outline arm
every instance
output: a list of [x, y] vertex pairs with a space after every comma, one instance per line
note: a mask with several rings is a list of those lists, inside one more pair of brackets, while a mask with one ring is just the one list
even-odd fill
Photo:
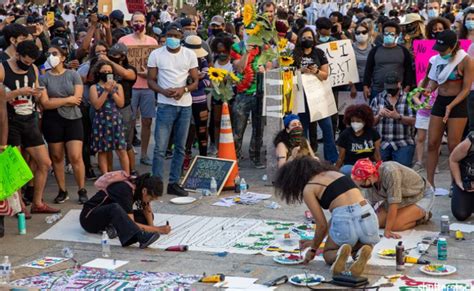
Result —
[[381, 140], [380, 138], [375, 142], [374, 146], [375, 148], [374, 153], [374, 157], [373, 157], [375, 162], [381, 161], [381, 150], [380, 152], [381, 146]]
[[410, 52], [406, 48], [402, 48], [404, 53], [404, 66], [405, 70], [404, 75], [404, 80], [403, 84], [406, 92], [407, 92], [411, 89], [409, 88], [416, 86], [416, 81], [415, 72], [413, 68], [413, 59]]
[[277, 163], [277, 168], [279, 168], [283, 166], [287, 161], [288, 150], [284, 143], [280, 142], [277, 146], [275, 151], [276, 155]]
[[[163, 234], [167, 234], [170, 232], [171, 228], [168, 226], [164, 226], [158, 227], [153, 225], [153, 222], [151, 225], [147, 225], [140, 223], [136, 222], [134, 219], [134, 215], [132, 214], [128, 214], [129, 218], [133, 221], [134, 221], [137, 226], [142, 230], [149, 232], [151, 232]], [[147, 214], [144, 209], [144, 214], [147, 220], [147, 223], [149, 223], [147, 216], [148, 215], [152, 216], [150, 215], [152, 214]]]
[[158, 72], [158, 68], [154, 67], [148, 67], [148, 72], [147, 81], [149, 88], [155, 92], [163, 95], [168, 98], [172, 98], [172, 94], [171, 90], [163, 88], [160, 87], [157, 82]]
[[93, 23], [91, 23], [91, 25], [88, 30], [86, 35], [81, 46], [78, 50], [77, 55], [79, 59], [79, 52], [85, 55], [87, 54], [87, 52], [90, 48], [90, 44], [92, 43], [92, 39], [94, 36], [96, 28], [96, 25]]
[[401, 237], [400, 235], [396, 234], [391, 231], [395, 222], [396, 218], [397, 220], [398, 208], [399, 204], [397, 203], [392, 203], [394, 204], [390, 204], [388, 208], [388, 212], [386, 217], [386, 221], [384, 233], [384, 236], [388, 238], [393, 238], [397, 239]]
[[430, 80], [429, 80], [428, 76], [430, 69], [431, 71], [431, 65], [432, 67], [431, 63], [428, 63], [428, 66], [425, 77], [422, 79], [418, 85], [419, 87], [426, 88], [426, 87], [428, 84]]
[[337, 146], [338, 151], [339, 153], [339, 157], [335, 165], [336, 167], [336, 168], [340, 169], [343, 165], [343, 161], [344, 163], [346, 149], [340, 146]]
[[119, 108], [122, 108], [124, 105], [124, 94], [123, 87], [119, 84], [117, 84], [114, 86], [116, 89], [114, 93], [112, 93], [112, 97], [114, 101]]
[[456, 184], [461, 190], [465, 190], [463, 186], [460, 168], [459, 162], [466, 157], [466, 156], [470, 149], [471, 145], [471, 141], [467, 138], [456, 146], [452, 152], [449, 158], [449, 164], [451, 171], [452, 176]]
[[105, 29], [105, 39], [108, 45], [111, 46], [113, 45], [113, 40], [112, 36], [110, 20], [109, 21], [102, 23], [102, 24]]
[[324, 64], [326, 65], [322, 65], [319, 69], [314, 69], [314, 73], [319, 80], [323, 81], [328, 79], [329, 73], [329, 68], [328, 64]]
[[[314, 191], [306, 190], [309, 188], [305, 188], [303, 195], [303, 199], [305, 203], [309, 209], [315, 220], [316, 224], [316, 229], [314, 237], [311, 243], [311, 249], [317, 250], [321, 244], [324, 238], [326, 237], [328, 229], [328, 225], [323, 211], [319, 203], [316, 198]], [[308, 251], [306, 254], [305, 263], [307, 263], [314, 258], [316, 252]]]
[[[136, 80], [137, 76], [137, 75], [133, 69], [127, 69], [122, 66], [121, 65], [116, 63], [109, 60], [111, 62], [115, 73], [120, 76], [125, 80], [131, 81]], [[145, 78], [147, 77], [146, 75]]]
[[89, 96], [90, 102], [95, 109], [98, 110], [102, 107], [107, 98], [108, 93], [105, 89], [99, 97], [98, 94], [95, 84], [90, 87]]
[[371, 85], [375, 63], [375, 53], [377, 48], [373, 48], [370, 52], [367, 59], [367, 62], [364, 74], [363, 83], [364, 87], [365, 87], [369, 88]]
[[43, 90], [42, 94], [40, 98], [40, 102], [44, 109], [49, 110], [54, 109], [65, 106], [79, 106], [82, 100], [83, 92], [83, 85], [74, 85], [74, 94], [73, 96], [65, 97], [52, 97], [50, 98], [47, 93], [47, 90]]

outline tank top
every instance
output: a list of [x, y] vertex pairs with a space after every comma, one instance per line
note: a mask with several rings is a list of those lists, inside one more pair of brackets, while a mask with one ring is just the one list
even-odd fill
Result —
[[[33, 66], [30, 67], [26, 74], [19, 74], [14, 72], [7, 61], [2, 63], [5, 73], [5, 77], [3, 83], [7, 92], [13, 91], [21, 88], [28, 87], [34, 87], [36, 80], [36, 74]], [[36, 110], [36, 106], [35, 97], [31, 96], [18, 96], [14, 99], [8, 102], [7, 105], [8, 114], [11, 115], [11, 114], [24, 116], [33, 114]]]

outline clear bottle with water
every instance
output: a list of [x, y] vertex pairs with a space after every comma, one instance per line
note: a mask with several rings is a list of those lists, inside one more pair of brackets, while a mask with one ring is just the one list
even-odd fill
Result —
[[102, 236], [101, 244], [102, 248], [102, 257], [106, 258], [110, 257], [111, 253], [109, 241], [109, 239], [108, 235], [106, 231], [103, 231]]
[[240, 183], [240, 195], [248, 194], [247, 193], [247, 184], [244, 178], [241, 178]]
[[8, 284], [10, 280], [11, 268], [11, 264], [8, 256], [4, 256], [4, 258], [2, 263], [0, 266], [0, 285], [4, 284]]
[[210, 185], [210, 189], [211, 195], [217, 195], [217, 183], [215, 177], [212, 177], [211, 180]]

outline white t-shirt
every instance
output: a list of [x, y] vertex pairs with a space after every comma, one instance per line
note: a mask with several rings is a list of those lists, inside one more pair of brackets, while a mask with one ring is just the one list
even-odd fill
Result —
[[166, 24], [168, 22], [172, 22], [173, 20], [170, 13], [168, 11], [164, 10], [165, 11], [161, 11], [160, 16], [160, 21], [162, 24]]
[[76, 20], [74, 15], [71, 13], [68, 14], [62, 13], [61, 17], [63, 18], [66, 23], [66, 24], [72, 33], [74, 33], [74, 26], [75, 20]]
[[[153, 51], [150, 55], [148, 61], [148, 67], [158, 69], [157, 85], [164, 89], [173, 88], [177, 88], [186, 86], [186, 81], [189, 75], [190, 70], [198, 67], [198, 61], [195, 53], [191, 50], [181, 46], [179, 53], [172, 53], [167, 50], [166, 45]], [[185, 93], [179, 101], [172, 98], [169, 98], [161, 94], [158, 94], [158, 103], [184, 107], [192, 105], [192, 98], [190, 93]]]

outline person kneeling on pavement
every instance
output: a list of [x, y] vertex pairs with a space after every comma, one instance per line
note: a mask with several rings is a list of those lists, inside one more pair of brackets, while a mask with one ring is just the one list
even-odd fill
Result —
[[414, 228], [416, 225], [425, 224], [431, 219], [431, 212], [434, 200], [434, 191], [429, 182], [412, 169], [401, 164], [393, 161], [373, 163], [370, 159], [366, 158], [357, 160], [352, 170], [352, 178], [358, 186], [366, 189], [366, 198], [374, 205], [381, 202], [376, 210], [380, 227], [384, 229], [384, 237], [398, 239], [402, 237], [392, 231], [402, 231]]
[[[277, 173], [274, 185], [276, 189], [276, 193], [288, 203], [295, 203], [304, 201], [315, 219], [316, 227], [314, 239], [300, 242], [300, 250], [310, 247], [305, 256], [305, 263], [313, 260], [324, 238], [328, 235], [324, 246], [323, 255], [325, 262], [331, 265], [333, 276], [346, 273], [346, 262], [351, 253], [355, 261], [348, 270], [352, 276], [360, 276], [363, 272], [366, 265], [371, 256], [372, 246], [379, 242], [377, 215], [372, 207], [364, 198], [361, 192], [351, 179], [338, 171], [336, 167], [308, 156], [302, 156], [288, 162], [281, 167]], [[322, 209], [329, 209], [332, 215], [329, 226]]]
[[150, 202], [162, 196], [163, 192], [163, 184], [160, 178], [148, 174], [144, 174], [130, 181], [123, 181], [110, 184], [105, 191], [101, 190], [85, 203], [82, 211], [80, 215], [80, 221], [81, 225], [87, 232], [94, 233], [100, 233], [105, 230], [111, 239], [118, 236], [123, 248], [138, 242], [141, 249], [148, 247], [160, 237], [160, 234], [168, 234], [171, 230], [170, 225], [160, 226], [154, 226], [153, 221], [153, 214]]

